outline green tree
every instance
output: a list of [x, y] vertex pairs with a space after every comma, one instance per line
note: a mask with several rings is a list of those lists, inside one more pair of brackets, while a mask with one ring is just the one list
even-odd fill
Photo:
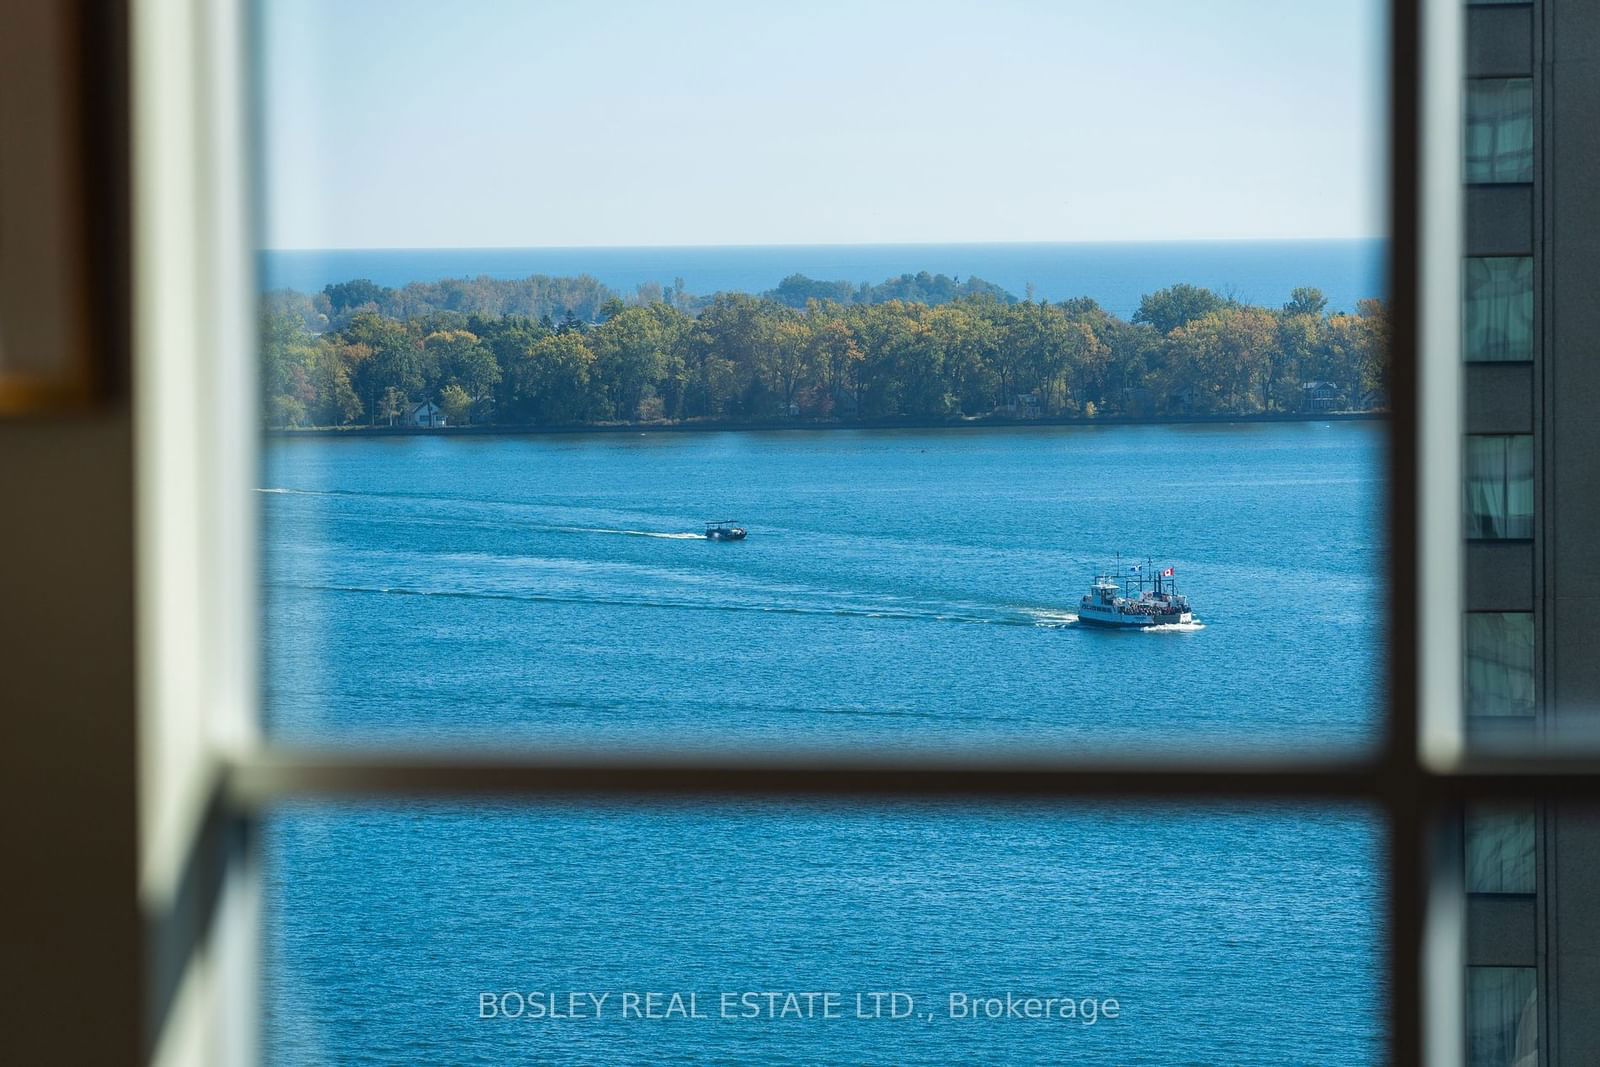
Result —
[[1144, 296], [1132, 320], [1136, 324], [1148, 324], [1164, 335], [1223, 307], [1228, 301], [1213, 291], [1184, 283], [1180, 283]]
[[459, 422], [548, 423], [617, 418], [766, 417], [793, 410], [820, 416], [935, 415], [990, 412], [1028, 393], [1038, 393], [1047, 412], [1148, 414], [1160, 410], [1222, 412], [1297, 410], [1305, 381], [1331, 381], [1352, 401], [1388, 382], [1388, 322], [1381, 303], [1363, 302], [1354, 315], [1330, 314], [1321, 291], [1303, 286], [1278, 310], [1255, 308], [1194, 285], [1178, 284], [1146, 295], [1129, 321], [1084, 298], [1053, 304], [1017, 298], [973, 277], [964, 281], [924, 272], [857, 286], [790, 276], [767, 298], [735, 293], [696, 298], [677, 279], [669, 291], [646, 283], [627, 302], [592, 278], [448, 279], [387, 290], [359, 278], [310, 295], [284, 290], [266, 295], [262, 325], [262, 419], [274, 426], [394, 421], [413, 399], [449, 401], [447, 415]]
[[383, 414], [381, 400], [392, 390], [397, 394], [402, 405], [408, 398], [421, 392], [424, 386], [423, 361], [420, 340], [411, 333], [404, 324], [372, 312], [358, 312], [341, 332], [345, 341], [363, 345], [373, 354], [358, 365], [353, 384], [365, 407], [376, 419], [392, 421], [394, 415]]
[[1320, 289], [1309, 287], [1297, 287], [1291, 291], [1291, 300], [1284, 305], [1283, 311], [1289, 316], [1306, 315], [1320, 317], [1326, 309], [1328, 302]]
[[619, 308], [591, 332], [588, 343], [595, 356], [594, 385], [606, 415], [625, 420], [638, 419], [640, 404], [667, 372], [669, 325], [652, 307]]
[[1357, 302], [1358, 334], [1360, 340], [1359, 379], [1363, 388], [1387, 394], [1389, 387], [1389, 373], [1392, 336], [1387, 306], [1379, 299], [1366, 299]]
[[363, 411], [363, 406], [352, 385], [348, 363], [342, 354], [342, 347], [323, 338], [318, 344], [310, 380], [316, 395], [316, 405], [313, 416], [315, 422], [320, 425], [343, 425], [359, 419]]
[[452, 383], [445, 386], [440, 394], [440, 405], [451, 425], [469, 425], [474, 399], [461, 385]]
[[1253, 307], [1227, 306], [1216, 310], [1173, 331], [1169, 337], [1172, 359], [1169, 367], [1173, 388], [1168, 400], [1182, 410], [1210, 413], [1249, 413], [1260, 409], [1258, 396], [1270, 354], [1277, 341], [1276, 321], [1268, 311]]
[[428, 357], [427, 366], [442, 396], [442, 389], [451, 385], [459, 386], [469, 398], [470, 404], [474, 409], [483, 409], [491, 401], [494, 388], [503, 377], [499, 362], [491, 348], [483, 342], [477, 334], [465, 329], [445, 329], [430, 333], [423, 340], [423, 348]]
[[387, 386], [377, 403], [376, 415], [385, 425], [392, 426], [405, 410], [407, 400], [401, 390], [394, 386]]
[[745, 294], [719, 294], [697, 317], [691, 349], [693, 365], [691, 370], [694, 413], [712, 416], [766, 414], [760, 408], [764, 387], [759, 370], [759, 355], [762, 350], [765, 316], [776, 306]]
[[589, 418], [594, 406], [590, 387], [595, 358], [581, 333], [570, 331], [545, 336], [535, 341], [513, 359], [507, 374], [510, 387], [508, 409], [512, 421], [540, 424], [568, 424]]
[[1290, 311], [1293, 302], [1279, 316], [1279, 341], [1270, 361], [1264, 388], [1267, 409], [1298, 410], [1302, 402], [1299, 394], [1308, 372], [1316, 368], [1319, 362], [1317, 354], [1323, 345], [1327, 322], [1315, 313]]
[[807, 315], [811, 345], [810, 363], [816, 386], [813, 406], [816, 413], [825, 416], [833, 414], [844, 399], [848, 397], [850, 410], [854, 411], [859, 366], [864, 356], [848, 323], [839, 316], [837, 305], [808, 304]]
[[926, 321], [929, 342], [936, 350], [948, 408], [953, 412], [985, 411], [995, 407], [988, 388], [986, 371], [988, 360], [986, 337], [989, 323], [965, 303], [948, 303], [932, 309]]
[[337, 314], [368, 305], [377, 306], [391, 290], [382, 287], [369, 279], [357, 279], [349, 281], [325, 286], [322, 292], [328, 299], [332, 311]]
[[301, 317], [287, 311], [269, 311], [263, 316], [261, 334], [262, 354], [262, 390], [268, 424], [281, 427], [304, 425], [318, 405], [318, 393], [315, 380], [318, 361], [317, 343], [307, 330]]
[[763, 353], [762, 365], [764, 372], [770, 376], [772, 389], [781, 402], [780, 414], [788, 415], [795, 404], [798, 392], [811, 370], [812, 344], [810, 327], [804, 319], [794, 315], [771, 316], [764, 321], [761, 338]]

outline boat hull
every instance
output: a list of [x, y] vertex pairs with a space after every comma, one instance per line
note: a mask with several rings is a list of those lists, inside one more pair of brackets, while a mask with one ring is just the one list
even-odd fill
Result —
[[1146, 629], [1158, 626], [1192, 623], [1193, 619], [1192, 613], [1188, 612], [1159, 615], [1141, 615], [1117, 613], [1101, 613], [1088, 609], [1081, 609], [1077, 619], [1081, 624], [1109, 629]]

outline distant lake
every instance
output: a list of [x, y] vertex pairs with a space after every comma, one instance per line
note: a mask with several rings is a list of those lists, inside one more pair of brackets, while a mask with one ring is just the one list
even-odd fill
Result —
[[[262, 472], [268, 732], [284, 741], [672, 746], [1096, 749], [1347, 751], [1373, 742], [1381, 716], [1383, 422], [1001, 429], [273, 439]], [[707, 806], [578, 809], [475, 804], [380, 810], [289, 810], [266, 824], [269, 1062], [700, 1062], [1372, 1063], [1380, 1057], [1382, 1008], [1377, 824], [1363, 811], [1161, 809]], [[479, 1019], [483, 990], [904, 990], [941, 1015], [951, 990], [1113, 996], [1129, 1007], [1116, 1025], [1015, 1022], [618, 1021], [590, 1024]], [[1201, 625], [1159, 632], [1103, 633], [1075, 625], [1074, 607], [1093, 573], [1121, 553], [1173, 566]], [[744, 521], [749, 540], [715, 545], [694, 534], [704, 519]]]
[[1136, 310], [1141, 295], [1180, 281], [1208, 287], [1251, 303], [1274, 306], [1284, 303], [1294, 286], [1320, 287], [1334, 308], [1352, 310], [1357, 300], [1384, 295], [1384, 241], [1366, 240], [1010, 244], [484, 249], [278, 250], [261, 253], [263, 286], [319, 292], [325, 285], [365, 277], [387, 287], [454, 277], [521, 278], [535, 273], [561, 277], [588, 273], [624, 295], [651, 281], [668, 287], [680, 276], [691, 293], [739, 291], [756, 293], [772, 289], [786, 276], [797, 272], [819, 280], [877, 283], [904, 273], [943, 273], [963, 279], [976, 275], [1022, 297], [1032, 284], [1036, 297], [1053, 301], [1088, 295], [1125, 319]]

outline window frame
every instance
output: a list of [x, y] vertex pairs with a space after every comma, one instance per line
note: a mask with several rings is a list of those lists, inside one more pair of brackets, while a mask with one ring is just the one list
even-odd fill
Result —
[[[1600, 796], [1600, 761], [1579, 755], [1521, 758], [1467, 753], [1463, 742], [1461, 626], [1420, 626], [1421, 612], [1390, 613], [1386, 718], [1380, 741], [1359, 757], [1324, 760], [1289, 758], [958, 759], [843, 753], [732, 756], [666, 752], [597, 754], [311, 751], [264, 741], [253, 719], [257, 702], [253, 493], [255, 454], [251, 173], [246, 100], [253, 75], [244, 45], [251, 29], [242, 1], [152, 0], [131, 6], [133, 226], [129, 329], [134, 345], [140, 559], [141, 896], [147, 932], [146, 1058], [167, 1059], [201, 1048], [200, 1062], [254, 1063], [260, 818], [285, 802], [499, 796], [529, 803], [734, 796], [783, 804], [799, 798], [842, 797], [866, 804], [905, 796], [979, 805], [1017, 800], [1158, 804], [1181, 800], [1364, 805], [1381, 813], [1385, 827], [1387, 1043], [1392, 1063], [1459, 1064], [1465, 1051], [1463, 904], [1455, 814], [1466, 801]], [[1461, 277], [1462, 125], [1461, 0], [1390, 0], [1389, 294], [1393, 330], [1388, 513], [1390, 587], [1429, 595], [1431, 618], [1461, 618]]]

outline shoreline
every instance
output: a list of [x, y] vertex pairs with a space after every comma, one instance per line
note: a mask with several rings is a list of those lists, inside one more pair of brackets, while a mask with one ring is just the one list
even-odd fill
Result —
[[593, 423], [542, 425], [502, 425], [454, 427], [360, 426], [269, 428], [265, 432], [268, 437], [505, 436], [572, 434], [864, 430], [893, 429], [957, 429], [972, 430], [1048, 426], [1101, 426], [1372, 421], [1386, 421], [1390, 416], [1386, 410], [1357, 412], [1224, 414], [1153, 416], [1062, 416], [1027, 418], [996, 416], [952, 417], [894, 417], [842, 420], [765, 419], [759, 420], [688, 420], [672, 422]]

